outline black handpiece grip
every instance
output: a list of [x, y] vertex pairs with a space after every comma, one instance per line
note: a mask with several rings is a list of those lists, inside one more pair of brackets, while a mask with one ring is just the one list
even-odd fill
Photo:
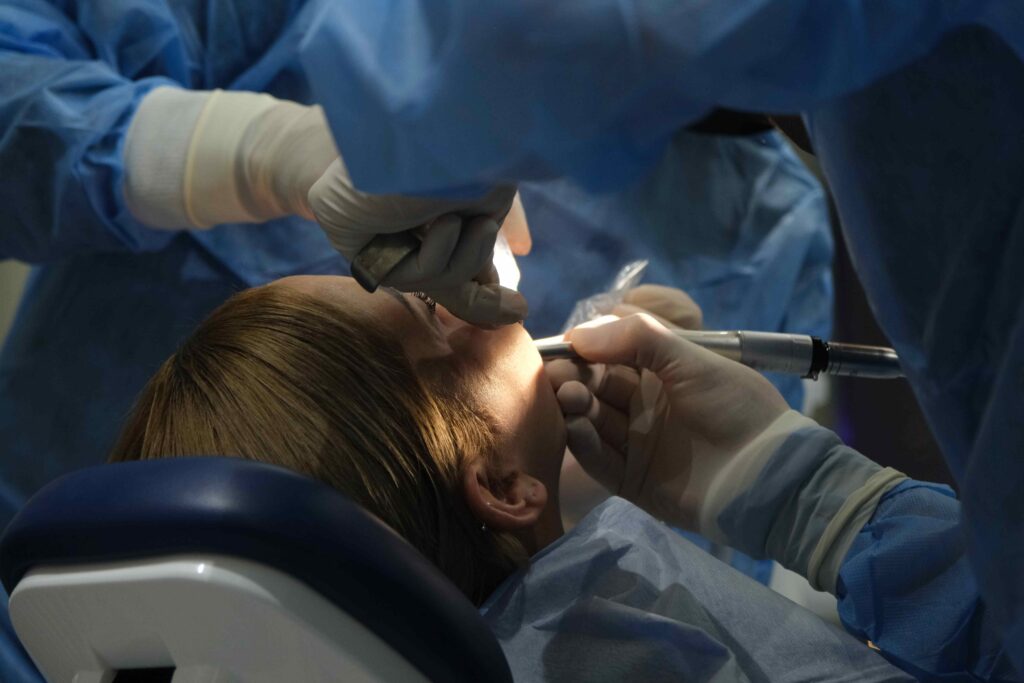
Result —
[[826, 342], [828, 349], [828, 368], [824, 371], [828, 374], [876, 379], [895, 379], [904, 377], [899, 358], [895, 351], [891, 348], [834, 342]]
[[351, 264], [351, 275], [367, 292], [373, 293], [387, 276], [406, 258], [418, 249], [421, 242], [414, 232], [408, 231], [378, 234], [359, 252]]

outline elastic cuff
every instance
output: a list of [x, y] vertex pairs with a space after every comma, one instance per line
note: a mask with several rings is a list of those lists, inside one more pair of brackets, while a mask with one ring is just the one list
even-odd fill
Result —
[[[757, 486], [782, 503], [772, 510], [762, 505], [759, 511], [771, 518], [771, 527], [765, 538], [764, 549], [766, 556], [809, 579], [816, 588], [830, 583], [825, 577], [835, 560], [832, 556], [844, 542], [843, 536], [858, 517], [857, 511], [869, 504], [874, 488], [890, 476], [877, 477], [884, 468], [846, 446], [831, 432], [821, 429], [811, 433], [795, 435], [794, 440], [770, 462]], [[810, 570], [812, 557], [815, 557], [816, 570]], [[821, 547], [823, 537], [827, 542]]]
[[889, 491], [907, 478], [904, 474], [892, 468], [884, 468], [871, 476], [862, 487], [852, 493], [826, 527], [808, 561], [807, 578], [813, 588], [834, 594], [836, 581], [840, 567], [856, 536], [872, 516], [881, 498]]
[[240, 143], [249, 124], [263, 112], [277, 102], [271, 95], [245, 92], [227, 92], [216, 90], [210, 96], [195, 125], [195, 131], [189, 146], [184, 179], [184, 200], [185, 212], [191, 224], [197, 227], [208, 227], [225, 222], [256, 222], [264, 219], [249, 212], [242, 199], [236, 173]]
[[150, 228], [179, 229], [192, 226], [185, 209], [184, 194], [184, 179], [188, 150], [196, 123], [210, 96], [210, 91], [193, 91], [164, 86], [151, 90], [140, 102], [127, 133], [124, 152], [124, 188], [127, 207], [136, 220]]

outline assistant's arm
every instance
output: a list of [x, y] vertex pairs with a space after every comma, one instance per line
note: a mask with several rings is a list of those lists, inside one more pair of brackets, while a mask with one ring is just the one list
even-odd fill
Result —
[[[70, 6], [67, 14], [40, 0], [21, 0], [0, 10], [0, 125], [0, 166], [4, 172], [0, 193], [6, 219], [0, 238], [0, 257], [40, 262], [91, 251], [160, 249], [172, 236], [171, 229], [202, 229], [229, 222], [261, 222], [292, 213], [313, 219], [306, 196], [311, 186], [338, 156], [320, 110], [258, 93], [185, 89], [169, 77], [138, 77], [140, 71], [157, 71], [153, 63], [188, 61], [173, 21], [134, 22], [129, 11], [110, 8], [106, 23], [95, 19], [96, 7]], [[111, 30], [130, 31], [140, 31], [134, 42], [114, 38], [117, 49], [108, 44]]]
[[73, 21], [53, 4], [36, 0], [22, 0], [0, 6], [0, 131], [0, 202], [3, 224], [0, 233], [0, 258], [14, 258], [37, 263], [84, 251], [157, 249], [173, 235], [144, 228], [128, 211], [121, 188], [124, 174], [122, 156], [126, 134], [140, 100], [154, 87], [172, 82], [159, 76], [132, 81], [95, 56], [90, 42]]
[[[369, 195], [353, 188], [321, 109], [254, 92], [188, 89], [166, 77], [138, 78], [159, 62], [174, 63], [187, 75], [188, 52], [170, 15], [143, 25], [128, 9], [81, 3], [64, 12], [40, 0], [20, 0], [0, 7], [0, 161], [0, 203], [6, 210], [0, 241], [0, 257], [39, 262], [91, 251], [160, 249], [172, 237], [171, 229], [203, 229], [225, 223], [259, 223], [291, 214], [318, 221], [333, 245], [351, 261], [377, 234], [423, 228], [421, 249], [389, 274], [386, 285], [428, 292], [456, 315], [480, 325], [509, 324], [526, 316], [525, 299], [484, 274], [499, 226], [512, 203], [515, 187], [501, 187], [469, 198], [445, 199]], [[108, 39], [116, 32], [117, 50], [82, 28], [78, 22]], [[224, 45], [206, 46], [213, 55]], [[240, 34], [217, 40], [243, 40]], [[123, 39], [133, 28], [139, 35]]]

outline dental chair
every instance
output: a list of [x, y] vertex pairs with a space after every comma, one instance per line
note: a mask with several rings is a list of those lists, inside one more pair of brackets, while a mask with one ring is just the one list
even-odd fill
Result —
[[19, 638], [48, 681], [76, 683], [297, 683], [331, 681], [511, 681], [510, 671], [498, 643], [471, 603], [427, 560], [389, 528], [329, 486], [288, 470], [237, 458], [196, 457], [104, 465], [71, 473], [43, 488], [13, 520], [0, 541], [0, 578], [10, 594], [10, 615]]

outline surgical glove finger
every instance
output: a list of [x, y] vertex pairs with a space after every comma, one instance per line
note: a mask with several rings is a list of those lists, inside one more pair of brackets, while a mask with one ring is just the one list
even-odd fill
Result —
[[586, 359], [595, 362], [622, 364], [641, 369], [648, 369], [660, 375], [664, 372], [671, 371], [685, 375], [685, 370], [690, 367], [714, 366], [728, 362], [712, 352], [679, 338], [649, 314], [643, 313], [604, 323], [596, 327], [580, 326], [569, 331], [566, 335], [577, 354]]
[[616, 452], [625, 453], [629, 430], [629, 419], [625, 413], [601, 401], [579, 382], [570, 382], [563, 385], [556, 395], [563, 413], [568, 416], [584, 416], [591, 422], [601, 439]]
[[626, 292], [623, 298], [623, 303], [640, 308], [675, 326], [687, 329], [702, 329], [702, 311], [695, 301], [685, 292], [677, 288], [653, 284], [644, 284]]
[[592, 364], [565, 359], [557, 359], [546, 364], [545, 368], [552, 386], [556, 391], [567, 382], [575, 381], [583, 384], [603, 401], [622, 411], [628, 410], [631, 398], [639, 386], [640, 376], [637, 370], [628, 366], [618, 365], [607, 366], [603, 364]]
[[490, 328], [519, 322], [527, 316], [528, 308], [525, 298], [519, 292], [503, 287], [496, 283], [484, 284], [471, 279], [458, 287], [441, 290], [426, 290], [427, 294], [446, 308], [449, 312], [467, 322], [481, 327]]
[[441, 272], [449, 262], [459, 242], [462, 231], [462, 220], [456, 215], [449, 214], [438, 218], [420, 232], [422, 239], [419, 247], [416, 252], [407, 257], [393, 270], [386, 276], [384, 281], [388, 286], [399, 287], [413, 280], [421, 280]]
[[565, 383], [557, 390], [556, 395], [560, 406], [563, 412], [567, 415], [578, 415], [585, 416], [589, 410], [593, 399], [593, 395], [585, 385], [578, 381], [574, 380]]
[[556, 391], [564, 384], [571, 381], [585, 382], [584, 377], [593, 371], [593, 365], [580, 361], [576, 361], [569, 359], [562, 358], [548, 361], [544, 364], [545, 371], [553, 389]]
[[663, 325], [667, 327], [680, 327], [667, 319], [642, 307], [631, 304], [623, 303], [617, 303], [612, 310], [612, 314], [621, 318], [642, 313], [649, 315]]
[[[434, 290], [451, 288], [473, 279], [491, 263], [494, 246], [499, 228], [497, 221], [485, 216], [478, 216], [468, 220], [449, 214], [424, 231], [423, 243], [414, 258], [407, 258], [385, 278], [384, 283], [390, 286], [406, 290], [413, 289]], [[436, 240], [432, 239], [436, 228], [441, 228], [440, 235]], [[452, 240], [457, 233], [457, 241], [452, 248]]]
[[594, 319], [586, 321], [577, 326], [579, 328], [586, 328], [599, 327], [611, 322], [618, 320], [620, 316], [609, 314], [604, 314]]
[[473, 279], [477, 282], [483, 284], [492, 284], [499, 283], [500, 281], [499, 275], [496, 267], [492, 261], [488, 261], [483, 268]]
[[625, 459], [621, 453], [617, 452], [602, 440], [592, 422], [584, 416], [571, 416], [566, 419], [567, 439], [567, 446], [582, 467], [589, 475], [613, 494], [617, 494], [621, 487], [625, 469]]
[[610, 365], [598, 364], [591, 367], [592, 372], [585, 374], [583, 380], [589, 390], [601, 401], [621, 411], [628, 411], [633, 396], [637, 390], [640, 382], [640, 374], [636, 369], [622, 365]]
[[572, 381], [580, 382], [591, 389], [599, 384], [606, 371], [604, 364], [594, 364], [568, 359], [557, 359], [547, 363], [545, 367], [553, 386], [556, 391], [562, 384]]

